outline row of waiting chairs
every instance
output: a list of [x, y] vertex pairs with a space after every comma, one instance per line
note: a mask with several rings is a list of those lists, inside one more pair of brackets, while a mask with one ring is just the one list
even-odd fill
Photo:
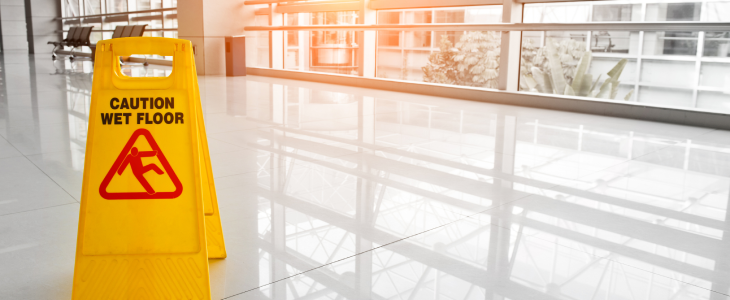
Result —
[[[120, 25], [115, 27], [115, 30], [112, 36], [112, 39], [118, 38], [133, 37], [139, 37], [143, 36], [147, 24], [142, 25]], [[91, 59], [92, 62], [95, 61], [96, 46], [95, 44], [90, 47], [92, 52]]]
[[122, 25], [116, 27], [114, 32], [111, 39], [117, 38], [130, 37], [141, 37], [143, 34], [147, 25], [145, 24], [143, 25], [130, 25], [126, 26]]
[[54, 61], [57, 57], [56, 51], [66, 46], [74, 48], [84, 46], [90, 46], [90, 40], [89, 40], [92, 29], [95, 26], [87, 26], [83, 27], [71, 27], [65, 39], [59, 42], [54, 41], [50, 41], [47, 43], [55, 46], [52, 52], [52, 57]]
[[[71, 27], [65, 39], [60, 42], [47, 42], [55, 46], [52, 52], [53, 61], [57, 59], [57, 51], [65, 47], [72, 47], [70, 58], [72, 61], [75, 57], [73, 54], [74, 50], [78, 47], [88, 46], [92, 52], [92, 62], [95, 56], [96, 45], [90, 43], [90, 36], [93, 26], [87, 26], [83, 27]], [[112, 36], [112, 39], [116, 38], [133, 37], [139, 37], [143, 35], [147, 24], [143, 25], [124, 25], [116, 26], [115, 30]]]

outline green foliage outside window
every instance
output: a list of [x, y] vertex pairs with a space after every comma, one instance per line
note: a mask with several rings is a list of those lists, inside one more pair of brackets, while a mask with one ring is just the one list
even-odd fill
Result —
[[[599, 85], [602, 75], [595, 79], [587, 72], [592, 60], [592, 52], [586, 51], [585, 43], [570, 39], [558, 41], [550, 39], [545, 47], [537, 47], [528, 40], [524, 43], [522, 51], [520, 77], [520, 90], [552, 94], [609, 99], [615, 99], [619, 88], [619, 78], [627, 63], [627, 59], [622, 59], [607, 73], [608, 77]], [[499, 68], [500, 44], [501, 37], [499, 32], [466, 32], [454, 46], [444, 34], [440, 42], [440, 51], [432, 53], [429, 58], [429, 62], [423, 69], [425, 82], [457, 85], [490, 88], [497, 88]], [[632, 89], [628, 94], [624, 96], [624, 100], [630, 100], [633, 93]]]
[[497, 88], [501, 35], [497, 32], [467, 32], [461, 36], [455, 47], [446, 35], [442, 35], [439, 52], [435, 52], [430, 55], [428, 65], [422, 68], [425, 82], [448, 84], [477, 87]]

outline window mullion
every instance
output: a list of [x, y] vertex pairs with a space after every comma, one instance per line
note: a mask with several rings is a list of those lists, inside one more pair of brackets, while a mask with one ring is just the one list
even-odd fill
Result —
[[[514, 92], [518, 92], [519, 80], [519, 69], [521, 50], [521, 43], [522, 31], [502, 31], [501, 38], [500, 59], [498, 79], [498, 89]], [[523, 4], [517, 2], [513, 0], [504, 0], [502, 7], [502, 23], [523, 23]]]

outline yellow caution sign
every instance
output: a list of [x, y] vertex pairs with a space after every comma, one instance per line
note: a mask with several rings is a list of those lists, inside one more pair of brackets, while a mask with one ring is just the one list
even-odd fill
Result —
[[[73, 286], [73, 299], [211, 299], [208, 258], [225, 258], [226, 254], [210, 162], [191, 42], [186, 40], [149, 37], [138, 37], [102, 41], [98, 43], [93, 82]], [[129, 56], [135, 54], [173, 56], [173, 71], [169, 77], [133, 78], [121, 73], [118, 56]]]

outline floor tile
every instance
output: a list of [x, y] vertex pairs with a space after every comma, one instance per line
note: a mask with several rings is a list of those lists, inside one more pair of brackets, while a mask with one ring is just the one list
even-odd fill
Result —
[[[231, 288], [226, 289], [226, 299], [293, 299], [310, 298], [385, 299], [397, 298], [410, 299], [436, 298], [477, 299], [500, 297], [514, 299], [630, 299], [639, 295], [645, 299], [725, 299], [726, 295], [712, 292], [713, 283], [689, 276], [662, 275], [636, 267], [601, 253], [589, 253], [534, 234], [530, 231], [512, 231], [492, 224], [490, 218], [467, 218], [391, 244], [379, 244], [378, 240], [363, 236], [360, 244], [374, 249], [321, 266], [306, 259], [306, 255], [283, 253], [264, 246], [257, 265], [259, 277], [248, 276], [249, 280], [257, 280], [260, 287], [239, 292]], [[279, 279], [277, 271], [291, 276]], [[225, 279], [238, 280], [232, 276]]]
[[0, 267], [0, 299], [27, 299], [31, 300], [54, 299], [70, 299], [71, 295], [79, 209], [78, 203], [74, 202], [70, 204], [9, 215], [0, 216]]
[[11, 158], [0, 159], [0, 192], [0, 215], [6, 215], [26, 211], [38, 209], [76, 202], [76, 200], [30, 161], [23, 157]]
[[81, 186], [83, 183], [83, 173], [85, 153], [82, 151], [62, 151], [43, 154], [31, 155], [26, 157], [46, 175], [75, 199], [80, 202], [81, 196]]
[[22, 155], [14, 146], [9, 143], [4, 138], [0, 137], [0, 159], [12, 157], [22, 156]]
[[70, 135], [69, 131], [69, 127], [74, 127], [73, 124], [65, 123], [15, 127], [10, 127], [0, 131], [5, 131], [4, 138], [24, 155], [30, 155], [55, 152], [66, 151], [73, 149], [85, 149], [85, 139], [81, 140], [75, 136]]

